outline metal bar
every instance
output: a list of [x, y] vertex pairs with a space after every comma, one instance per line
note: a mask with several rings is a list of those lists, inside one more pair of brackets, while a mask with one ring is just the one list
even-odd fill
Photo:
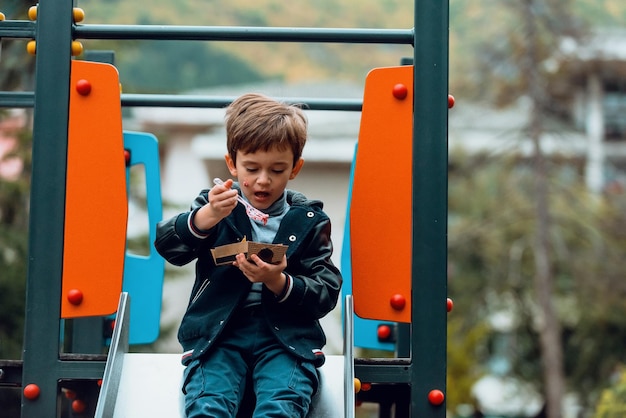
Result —
[[91, 379], [96, 380], [102, 378], [105, 368], [106, 361], [102, 360], [90, 360], [86, 361], [74, 360], [63, 360], [57, 362], [56, 367], [59, 378], [68, 379]]
[[414, 38], [414, 33], [412, 29], [362, 29], [338, 28], [246, 27], [219, 26], [215, 27], [203, 26], [147, 25], [114, 25], [91, 24], [74, 26], [74, 35], [76, 39], [121, 39], [223, 41], [278, 42], [350, 43], [413, 44]]
[[[91, 358], [87, 360], [62, 360], [57, 363], [58, 370], [62, 370], [60, 374], [65, 378], [84, 379], [101, 379], [105, 368], [105, 360], [96, 360]], [[23, 361], [19, 360], [2, 360], [0, 363], [0, 388], [4, 386], [14, 386], [18, 387], [22, 386]]]
[[354, 349], [354, 311], [352, 295], [346, 295], [344, 301], [344, 309], [345, 311], [343, 319], [344, 339], [343, 343], [344, 377], [344, 418], [355, 418], [355, 388]]
[[17, 387], [21, 386], [22, 380], [22, 368], [23, 362], [20, 360], [0, 360], [0, 389], [3, 387]]
[[59, 357], [60, 313], [65, 201], [65, 188], [68, 122], [71, 29], [72, 25], [72, 1], [43, 0], [38, 3], [35, 105], [33, 132], [31, 199], [29, 226], [29, 248], [23, 362], [23, 385], [36, 384], [42, 390], [37, 400], [22, 399], [21, 418], [32, 418], [49, 417], [57, 408], [57, 383], [61, 375]]
[[[56, 369], [60, 371], [60, 375], [66, 380], [78, 379], [83, 380], [87, 379], [94, 380], [101, 379], [105, 368], [105, 361], [95, 360], [87, 361], [61, 361], [57, 363]], [[22, 373], [23, 375], [23, 364], [20, 362], [19, 364], [7, 365], [0, 367], [0, 374], [2, 375], [0, 379], [0, 389], [4, 386], [12, 386], [19, 387], [23, 386]]]
[[34, 39], [36, 32], [36, 23], [32, 21], [18, 20], [5, 20], [0, 22], [0, 38], [19, 38]]
[[125, 354], [128, 353], [129, 347], [130, 298], [127, 292], [123, 292], [120, 297], [117, 313], [116, 324], [112, 337], [109, 355], [103, 377], [103, 381], [94, 416], [96, 418], [113, 417], [123, 367]]
[[411, 375], [410, 371], [411, 367], [411, 363], [407, 362], [406, 364], [390, 362], [379, 362], [361, 363], [356, 361], [355, 358], [355, 376], [363, 382], [386, 383], [411, 383]]
[[446, 340], [447, 316], [446, 303], [447, 281], [447, 141], [448, 45], [449, 0], [415, 0], [414, 93], [412, 207], [412, 315], [411, 352], [412, 356], [411, 379], [411, 415], [423, 418], [444, 418], [446, 414], [445, 401], [438, 405], [429, 401], [429, 393], [434, 390], [446, 391]]
[[[220, 108], [228, 106], [236, 97], [228, 97], [188, 95], [132, 94], [124, 94], [121, 96], [122, 106], [147, 107], [183, 107], [206, 108]], [[281, 100], [292, 103], [299, 103], [303, 104], [305, 109], [316, 110], [335, 110], [360, 111], [362, 106], [362, 99], [348, 99], [342, 100], [307, 98], [282, 98]]]
[[33, 92], [0, 92], [0, 108], [30, 108], [34, 107], [35, 96]]
[[[213, 96], [152, 94], [121, 94], [121, 105], [124, 107], [176, 107], [199, 108], [221, 108], [226, 106], [235, 100], [236, 96], [221, 97]], [[290, 103], [301, 103], [306, 110], [313, 110], [354, 111], [360, 112], [362, 108], [362, 99], [330, 99], [308, 98], [291, 98], [277, 98], [280, 100]], [[33, 92], [0, 92], [0, 108], [32, 108], [34, 105], [35, 96]]]

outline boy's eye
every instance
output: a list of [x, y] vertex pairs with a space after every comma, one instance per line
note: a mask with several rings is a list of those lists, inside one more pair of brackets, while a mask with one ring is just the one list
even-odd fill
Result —
[[[272, 169], [271, 172], [275, 174], [281, 174], [285, 172], [287, 170], [283, 168], [275, 168], [277, 169]], [[259, 168], [253, 167], [246, 167], [245, 170], [250, 173], [258, 172], [259, 170]]]

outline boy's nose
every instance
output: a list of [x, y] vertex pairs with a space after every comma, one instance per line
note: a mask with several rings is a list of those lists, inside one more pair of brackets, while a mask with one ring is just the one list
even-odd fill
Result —
[[258, 174], [257, 183], [260, 184], [269, 184], [270, 180], [270, 177], [268, 173], [262, 172]]

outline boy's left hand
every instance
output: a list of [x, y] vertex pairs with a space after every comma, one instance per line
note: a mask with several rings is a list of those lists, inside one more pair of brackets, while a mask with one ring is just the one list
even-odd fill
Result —
[[259, 256], [253, 253], [248, 261], [245, 254], [241, 253], [236, 255], [236, 259], [232, 264], [239, 269], [252, 283], [260, 282], [264, 283], [274, 294], [279, 294], [283, 289], [285, 284], [286, 278], [283, 272], [287, 266], [287, 260], [285, 255], [278, 264], [272, 264], [264, 262]]

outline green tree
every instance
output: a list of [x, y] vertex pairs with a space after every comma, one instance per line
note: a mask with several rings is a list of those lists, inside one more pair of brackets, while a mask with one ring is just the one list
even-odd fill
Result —
[[[160, 42], [149, 42], [125, 43], [119, 45], [116, 61], [116, 65], [120, 72], [120, 78], [126, 92], [147, 93], [174, 93], [190, 90], [225, 85], [232, 85], [258, 82], [263, 80], [262, 76], [245, 62], [228, 53], [216, 48], [211, 48], [205, 44], [180, 41], [162, 41]], [[159, 71], [153, 70], [159, 67]]]
[[28, 196], [30, 176], [30, 158], [29, 153], [23, 151], [30, 149], [30, 133], [22, 132], [19, 136], [19, 145], [15, 153], [9, 154], [19, 156], [25, 163], [24, 171], [18, 180], [3, 179], [0, 175], [0, 269], [1, 273], [0, 278], [0, 358], [20, 358], [22, 346], [24, 310], [24, 304], [27, 252]]
[[[516, 319], [509, 334], [508, 357], [514, 375], [524, 380], [539, 383], [542, 375], [537, 324], [541, 317], [532, 283], [535, 272], [534, 259], [534, 232], [536, 228], [534, 180], [533, 168], [528, 160], [514, 157], [469, 156], [453, 154], [451, 158], [449, 201], [450, 212], [449, 227], [449, 292], [454, 301], [454, 309], [450, 314], [455, 333], [471, 337], [474, 343], [469, 351], [451, 337], [449, 360], [449, 382], [457, 382], [469, 375], [478, 376], [485, 372], [491, 349], [490, 342], [494, 332], [475, 334], [494, 314], [505, 313]], [[593, 405], [615, 369], [623, 360], [623, 343], [626, 339], [626, 286], [623, 281], [623, 255], [626, 250], [626, 195], [620, 193], [595, 196], [588, 191], [575, 161], [553, 158], [548, 161], [551, 168], [547, 181], [551, 192], [548, 197], [552, 213], [548, 234], [553, 245], [550, 266], [554, 279], [553, 300], [555, 311], [563, 330], [559, 337], [564, 353], [563, 366], [567, 389], [579, 395], [584, 405]], [[467, 365], [464, 370], [451, 364], [464, 356], [471, 357], [475, 365]], [[467, 395], [458, 402], [468, 403], [472, 400]]]
[[[30, 116], [30, 112], [26, 111], [27, 121], [23, 131], [9, 133], [17, 135], [17, 147], [3, 158], [18, 157], [23, 163], [23, 172], [17, 180], [0, 177], [0, 272], [0, 345], [0, 358], [20, 358], [22, 347], [26, 272], [27, 259], [28, 197], [30, 187], [31, 135], [28, 128]], [[25, 51], [25, 43], [18, 40], [2, 39], [2, 59], [0, 63], [0, 91], [26, 91], [32, 88], [34, 68], [34, 59]], [[20, 0], [7, 5], [2, 10], [7, 20], [26, 20], [29, 7], [33, 5], [31, 2]], [[0, 108], [0, 121], [10, 113]]]
[[622, 372], [618, 377], [618, 380], [614, 386], [603, 391], [600, 400], [597, 405], [594, 418], [620, 418], [626, 416], [626, 372]]
[[[0, 177], [0, 359], [21, 359], [24, 328], [23, 330], [25, 307], [25, 291], [28, 241], [27, 237], [28, 221], [28, 196], [30, 188], [30, 166], [31, 134], [28, 128], [16, 133], [19, 145], [9, 154], [2, 157], [7, 158], [17, 157], [23, 161], [23, 172], [17, 180]], [[25, 42], [18, 40], [2, 39], [2, 56], [0, 62], [0, 91], [27, 91], [32, 89], [32, 77], [34, 70], [34, 58], [26, 53]], [[20, 390], [0, 390], [0, 409], [9, 416], [18, 416], [20, 401]], [[28, 9], [33, 3], [20, 0], [4, 4], [0, 11], [4, 13], [7, 20], [26, 20]], [[4, 109], [0, 109], [0, 120], [4, 120], [10, 114]], [[30, 112], [26, 111], [27, 119], [30, 119]]]
[[490, 72], [494, 87], [489, 91], [497, 104], [506, 105], [522, 95], [529, 99], [529, 119], [523, 136], [532, 142], [533, 185], [532, 189], [533, 215], [534, 219], [530, 251], [532, 255], [534, 299], [538, 315], [541, 319], [537, 325], [544, 397], [546, 401], [546, 413], [551, 418], [560, 418], [562, 414], [562, 401], [566, 390], [565, 383], [561, 323], [555, 307], [555, 279], [553, 267], [554, 245], [550, 232], [553, 227], [553, 212], [550, 201], [549, 168], [541, 142], [546, 131], [545, 116], [551, 109], [551, 102], [546, 93], [546, 86], [549, 80], [548, 73], [543, 69], [543, 63], [557, 53], [561, 39], [565, 37], [581, 37], [581, 28], [571, 14], [571, 2], [567, 0], [524, 0], [506, 2], [510, 20], [519, 22], [505, 31], [501, 42], [496, 43], [497, 49], [486, 48], [498, 59], [486, 61], [484, 65], [492, 66], [497, 70]]

